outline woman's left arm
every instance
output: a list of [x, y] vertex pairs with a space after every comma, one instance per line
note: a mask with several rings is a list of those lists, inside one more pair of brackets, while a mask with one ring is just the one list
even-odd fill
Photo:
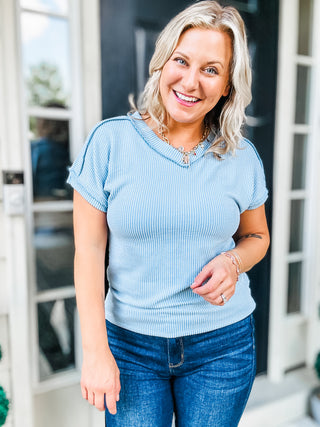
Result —
[[262, 259], [265, 255], [269, 246], [270, 240], [266, 217], [264, 204], [256, 209], [244, 211], [240, 217], [240, 223], [237, 231], [234, 236], [236, 247], [224, 254], [220, 254], [207, 264], [197, 276], [191, 286], [193, 292], [199, 295], [212, 304], [217, 305], [223, 305], [221, 293], [229, 300], [235, 292], [238, 274], [249, 270]]
[[241, 259], [241, 272], [245, 272], [248, 271], [264, 257], [270, 244], [270, 240], [265, 211], [265, 206], [263, 205], [255, 209], [246, 211], [241, 214], [240, 219], [240, 223], [237, 231], [234, 236], [236, 244], [235, 250]]

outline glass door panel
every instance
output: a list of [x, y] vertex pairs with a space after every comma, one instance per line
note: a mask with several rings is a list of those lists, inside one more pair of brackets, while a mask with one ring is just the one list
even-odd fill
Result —
[[21, 7], [48, 12], [62, 14], [66, 14], [68, 11], [68, 0], [20, 0], [20, 3]]
[[299, 5], [299, 26], [298, 49], [298, 55], [311, 55], [312, 33], [313, 29], [311, 24], [312, 22], [312, 18], [313, 0], [300, 0]]
[[288, 286], [287, 314], [297, 313], [301, 311], [301, 294], [302, 286], [301, 282], [302, 278], [302, 262], [301, 261], [297, 262], [289, 263]]
[[37, 290], [42, 292], [58, 288], [73, 286], [73, 266], [74, 244], [73, 235], [72, 216], [72, 212], [56, 212], [54, 213], [36, 213], [34, 217], [34, 245], [36, 260], [36, 274]]
[[306, 165], [307, 157], [308, 139], [308, 135], [296, 134], [294, 137], [293, 158], [292, 173], [292, 184], [291, 186], [292, 190], [300, 190], [305, 189], [306, 179]]
[[57, 104], [62, 107], [70, 106], [71, 86], [70, 69], [69, 60], [70, 56], [69, 41], [69, 28], [68, 19], [61, 17], [55, 17], [44, 14], [34, 13], [27, 11], [21, 12], [21, 26], [23, 69], [29, 106], [38, 106], [49, 107]]
[[311, 70], [309, 66], [299, 65], [297, 67], [297, 74], [296, 97], [296, 101], [295, 124], [309, 124], [309, 115], [310, 93], [310, 86]]
[[295, 252], [301, 252], [303, 249], [303, 243], [304, 221], [304, 200], [291, 200], [291, 208], [290, 231], [290, 253]]
[[66, 183], [68, 172], [68, 166], [70, 165], [69, 132], [69, 120], [50, 119], [31, 116], [29, 120], [30, 127], [29, 130], [31, 149], [32, 172], [33, 180], [33, 193], [34, 201], [39, 201], [71, 199], [72, 197], [71, 189]]
[[73, 298], [60, 299], [38, 303], [37, 307], [38, 329], [38, 336], [40, 347], [39, 367], [40, 379], [41, 381], [50, 377], [52, 374], [75, 368], [75, 316], [76, 304], [74, 296]]

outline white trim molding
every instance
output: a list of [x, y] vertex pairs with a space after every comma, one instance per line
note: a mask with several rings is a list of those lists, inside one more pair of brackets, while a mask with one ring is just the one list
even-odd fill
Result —
[[[11, 413], [12, 426], [34, 427], [33, 412], [32, 391], [30, 371], [30, 327], [29, 318], [27, 268], [26, 237], [26, 224], [24, 216], [20, 215], [16, 216], [3, 215], [5, 231], [6, 282], [8, 293], [9, 336], [12, 396]], [[19, 72], [20, 68], [19, 51], [17, 55], [19, 21], [17, 19], [16, 1], [0, 0], [0, 25], [1, 29], [0, 62], [1, 73], [0, 78], [1, 91], [0, 106], [0, 140], [2, 160], [1, 167], [6, 170], [24, 170], [24, 153], [22, 131], [21, 90]]]
[[[319, 121], [320, 115], [319, 88], [320, 74], [320, 56], [318, 50], [320, 39], [318, 28], [318, 23], [320, 16], [320, 0], [310, 2], [313, 8], [308, 26], [311, 30], [312, 46], [310, 56], [298, 55], [299, 19], [299, 8], [301, 0], [280, 0], [280, 9], [276, 122], [275, 131], [273, 220], [271, 274], [270, 318], [268, 361], [268, 378], [274, 382], [281, 382], [287, 370], [306, 364], [313, 365], [315, 352], [320, 350], [316, 337], [319, 330], [318, 308], [319, 304], [320, 268], [319, 261], [320, 249], [319, 240], [320, 230], [318, 218], [319, 210], [320, 151], [317, 139], [320, 131]], [[294, 141], [295, 135], [305, 135], [307, 139], [307, 158], [305, 166], [305, 189], [292, 190]], [[288, 289], [288, 265], [293, 262], [302, 262], [300, 304], [299, 313], [287, 313]], [[298, 252], [291, 252], [289, 245], [290, 239], [291, 209], [293, 200], [300, 200], [304, 202], [303, 219], [302, 245]], [[311, 78], [306, 99], [297, 101], [298, 67], [302, 65], [308, 67]], [[306, 109], [309, 113], [308, 124], [295, 123], [296, 104], [300, 102], [306, 102]]]
[[271, 380], [278, 382], [282, 379], [283, 371], [283, 348], [284, 326], [283, 317], [286, 309], [287, 287], [287, 270], [286, 255], [288, 251], [287, 244], [289, 237], [289, 226], [288, 221], [290, 209], [287, 195], [290, 188], [291, 166], [290, 160], [292, 156], [290, 149], [292, 147], [290, 127], [294, 120], [295, 94], [294, 87], [291, 83], [295, 81], [295, 69], [293, 60], [295, 53], [295, 39], [291, 34], [297, 34], [297, 24], [298, 0], [280, 0], [279, 27], [278, 76], [275, 136], [274, 169], [273, 227], [272, 238], [270, 313], [268, 371], [268, 375]]

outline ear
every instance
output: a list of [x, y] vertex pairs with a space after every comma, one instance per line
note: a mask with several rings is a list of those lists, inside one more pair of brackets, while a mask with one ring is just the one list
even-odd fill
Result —
[[230, 84], [229, 82], [225, 88], [224, 92], [223, 92], [222, 96], [227, 97], [229, 95], [231, 87], [230, 88]]

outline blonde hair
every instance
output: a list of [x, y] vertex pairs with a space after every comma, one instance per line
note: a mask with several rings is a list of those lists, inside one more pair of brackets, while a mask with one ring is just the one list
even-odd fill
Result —
[[218, 30], [229, 35], [232, 42], [232, 58], [230, 66], [229, 93], [226, 97], [222, 97], [217, 104], [206, 116], [205, 121], [214, 133], [215, 137], [209, 150], [218, 157], [230, 151], [234, 153], [239, 141], [242, 137], [241, 128], [245, 120], [245, 109], [251, 100], [251, 69], [244, 23], [238, 11], [232, 7], [223, 7], [215, 1], [199, 1], [188, 7], [173, 18], [166, 26], [160, 34], [157, 40], [155, 50], [149, 65], [149, 78], [142, 93], [139, 98], [137, 108], [140, 114], [147, 114], [160, 126], [164, 124], [166, 113], [159, 90], [159, 85], [162, 69], [173, 53], [182, 34], [188, 30], [194, 28]]

